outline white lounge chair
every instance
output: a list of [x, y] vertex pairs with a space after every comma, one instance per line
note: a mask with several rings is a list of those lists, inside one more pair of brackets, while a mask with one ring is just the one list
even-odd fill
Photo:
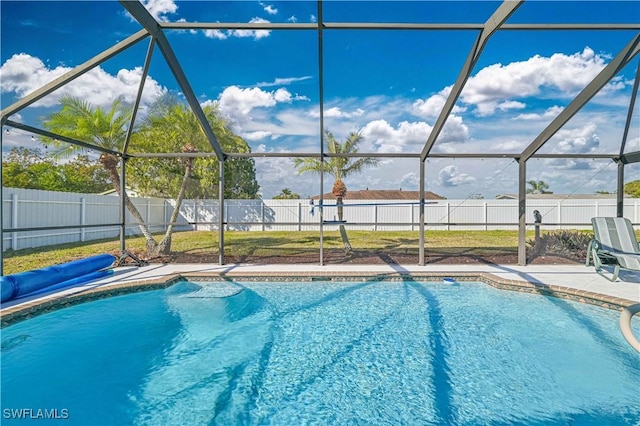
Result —
[[[635, 270], [640, 272], [640, 248], [632, 224], [628, 219], [621, 217], [595, 217], [591, 219], [594, 232], [594, 237], [590, 242], [587, 249], [586, 266], [589, 266], [591, 256], [597, 273], [611, 281], [615, 281], [618, 277], [620, 269]], [[614, 269], [611, 275], [605, 273], [603, 269], [603, 265], [611, 265]]]

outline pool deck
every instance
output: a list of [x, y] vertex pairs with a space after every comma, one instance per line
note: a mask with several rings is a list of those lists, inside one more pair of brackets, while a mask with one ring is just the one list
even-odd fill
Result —
[[612, 308], [640, 303], [640, 272], [621, 271], [617, 282], [611, 282], [595, 272], [594, 268], [581, 265], [529, 265], [525, 266], [509, 265], [398, 265], [394, 264], [374, 265], [323, 265], [301, 264], [292, 265], [208, 264], [152, 264], [143, 267], [128, 266], [116, 268], [114, 274], [96, 281], [52, 292], [10, 301], [2, 304], [0, 311], [3, 326], [7, 325], [16, 316], [30, 316], [45, 311], [75, 303], [84, 298], [93, 299], [100, 294], [112, 295], [123, 289], [130, 291], [136, 287], [149, 288], [180, 276], [193, 277], [257, 277], [261, 278], [282, 277], [286, 278], [331, 277], [388, 277], [412, 275], [425, 279], [441, 279], [448, 277], [470, 280], [483, 277], [485, 282], [499, 282], [501, 288], [547, 294], [593, 303]]

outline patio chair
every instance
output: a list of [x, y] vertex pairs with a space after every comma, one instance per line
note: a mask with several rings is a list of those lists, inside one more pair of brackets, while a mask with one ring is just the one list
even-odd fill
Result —
[[[633, 228], [631, 223], [628, 219], [621, 217], [595, 217], [591, 219], [594, 232], [594, 237], [590, 242], [587, 249], [586, 266], [590, 265], [590, 257], [593, 257], [593, 263], [597, 273], [611, 281], [615, 281], [618, 277], [620, 269], [640, 271], [640, 248]], [[611, 277], [603, 271], [603, 265], [610, 265], [614, 268]]]

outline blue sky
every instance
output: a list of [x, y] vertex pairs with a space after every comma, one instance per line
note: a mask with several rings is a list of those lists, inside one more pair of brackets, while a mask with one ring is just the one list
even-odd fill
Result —
[[[341, 140], [354, 130], [363, 132], [362, 152], [420, 153], [478, 32], [469, 30], [449, 31], [328, 30], [324, 32], [324, 100], [325, 127]], [[637, 34], [637, 30], [577, 31], [500, 31], [490, 39], [432, 152], [456, 153], [513, 153], [522, 151], [596, 74]], [[169, 40], [202, 105], [216, 101], [236, 132], [246, 138], [254, 152], [317, 152], [319, 143], [319, 90], [317, 32], [281, 30], [166, 31]], [[141, 29], [117, 1], [2, 1], [1, 6], [0, 99], [4, 107]], [[638, 61], [637, 57], [557, 133], [540, 152], [617, 153], [620, 144]], [[324, 1], [324, 22], [485, 23], [501, 2], [465, 1]], [[317, 3], [306, 1], [192, 1], [150, 0], [143, 3], [158, 20], [197, 22], [317, 22]], [[134, 100], [148, 44], [147, 39], [11, 118], [40, 128], [40, 117], [54, 111], [58, 99], [65, 93], [81, 97], [95, 105], [108, 106], [119, 96], [130, 102]], [[426, 189], [450, 198], [465, 198], [479, 193], [489, 199], [498, 194], [517, 192], [518, 165], [511, 159], [429, 159], [426, 169]], [[533, 1], [524, 2], [507, 23], [640, 23], [640, 1]], [[565, 194], [615, 190], [616, 165], [608, 160], [530, 160], [526, 178], [546, 181], [553, 192]], [[345, 182], [350, 189], [418, 189], [418, 160], [386, 159], [378, 167], [350, 177]], [[256, 159], [257, 176], [265, 199], [287, 187], [304, 197], [319, 193], [319, 183], [314, 176], [297, 176], [287, 158]], [[160, 94], [179, 89], [160, 53], [155, 51], [142, 102], [147, 104]], [[30, 135], [15, 130], [3, 135], [4, 149], [30, 145]], [[627, 151], [640, 150], [640, 114], [637, 102]], [[629, 166], [626, 181], [640, 178], [639, 166]]]

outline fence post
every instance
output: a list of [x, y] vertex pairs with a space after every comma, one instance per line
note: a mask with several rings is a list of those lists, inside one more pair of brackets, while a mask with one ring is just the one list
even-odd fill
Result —
[[[12, 196], [12, 209], [11, 228], [18, 228], [18, 196], [15, 192]], [[18, 236], [17, 232], [12, 232], [12, 241], [11, 248], [14, 250], [18, 250]]]
[[196, 231], [199, 229], [198, 226], [198, 220], [199, 222], [198, 213], [198, 204], [197, 199], [194, 199], [193, 202], [193, 212], [194, 210], [193, 218], [193, 222], [192, 229]]
[[301, 213], [302, 211], [301, 204], [302, 203], [298, 202], [298, 231], [301, 231]]
[[557, 216], [557, 223], [559, 224], [557, 227], [557, 229], [562, 229], [562, 213], [561, 211], [562, 207], [562, 203], [560, 202], [558, 202], [557, 207], [558, 211]]
[[446, 204], [446, 211], [447, 225], [447, 229], [448, 231], [451, 230], [450, 221], [450, 204], [448, 201]]
[[150, 220], [151, 212], [150, 214], [151, 209], [150, 204], [150, 199], [148, 199], [146, 200], [145, 211], [145, 219], [146, 223], [150, 224]]
[[374, 231], [377, 231], [378, 229], [377, 222], [378, 224], [378, 204], [374, 205]]
[[488, 219], [488, 204], [485, 200], [483, 203], [483, 220], [485, 225], [484, 226], [484, 230], [487, 231], [488, 229], [488, 223], [487, 225]]
[[167, 208], [171, 209], [171, 205], [169, 201], [167, 200], [163, 200], [163, 205], [162, 203], [163, 209], [163, 218], [162, 220], [165, 231], [166, 233], [166, 229], [167, 225], [166, 224], [168, 219], [167, 216]]
[[[85, 226], [86, 222], [86, 199], [85, 197], [81, 197], [80, 202], [81, 200], [81, 209], [80, 216], [81, 225]], [[85, 228], [83, 227], [81, 228], [80, 241], [84, 242], [86, 237], [85, 232]]]
[[414, 231], [414, 214], [415, 214], [414, 210], [414, 206], [415, 205], [411, 204], [409, 206], [411, 213], [410, 217], [411, 223], [411, 231]]
[[265, 214], [264, 201], [260, 203], [261, 209], [261, 229], [264, 233], [265, 229]]

